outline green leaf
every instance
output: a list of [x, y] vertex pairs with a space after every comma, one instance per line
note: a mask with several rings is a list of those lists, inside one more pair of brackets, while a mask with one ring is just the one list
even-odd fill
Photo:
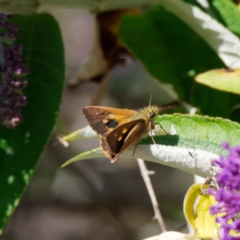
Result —
[[240, 14], [239, 10], [234, 2], [230, 0], [213, 0], [212, 4], [218, 12], [220, 15], [222, 19], [230, 30], [240, 35]]
[[178, 94], [182, 97], [185, 95], [184, 88], [180, 85], [178, 77], [171, 58], [167, 48], [162, 38], [164, 37], [159, 29], [155, 24], [149, 14], [143, 14], [139, 15], [128, 15], [124, 16], [121, 24], [119, 32], [119, 36], [125, 45], [143, 64], [150, 73], [154, 77], [166, 83], [168, 78], [178, 91]]
[[221, 145], [224, 142], [228, 142], [230, 146], [240, 145], [240, 140], [239, 136], [240, 132], [240, 124], [229, 120], [216, 117], [203, 116], [197, 115], [190, 116], [190, 115], [175, 114], [171, 115], [167, 115], [157, 116], [156, 123], [160, 123], [166, 131], [170, 131], [171, 126], [173, 123], [177, 133], [183, 140], [178, 142], [178, 146], [190, 147], [204, 150], [213, 152], [219, 155], [223, 153], [224, 151]]
[[216, 89], [224, 91], [233, 93], [240, 94], [240, 80], [239, 82], [240, 76], [240, 69], [233, 70], [215, 69], [217, 70], [213, 70], [205, 72], [200, 74], [195, 77], [195, 80], [200, 83]]
[[47, 142], [52, 130], [57, 116], [64, 84], [64, 62], [63, 45], [59, 28], [57, 23], [50, 15], [44, 14], [29, 16], [15, 16], [12, 21], [20, 26], [18, 33], [18, 43], [22, 44], [25, 62], [30, 73], [27, 77], [29, 83], [24, 92], [27, 97], [27, 104], [23, 109], [24, 122], [15, 129], [9, 130], [1, 126], [0, 131], [0, 155], [1, 159], [0, 166], [0, 194], [1, 198], [0, 209], [0, 230], [2, 231], [4, 226], [16, 207], [24, 190], [29, 183], [39, 158]]
[[[226, 155], [227, 151], [220, 145], [224, 142], [228, 142], [231, 146], [240, 145], [240, 141], [239, 137], [240, 131], [240, 126], [239, 124], [226, 119], [195, 115], [194, 116], [177, 114], [171, 115], [159, 115], [156, 120], [156, 124], [160, 123], [164, 130], [171, 133], [173, 127], [176, 132], [174, 135], [163, 135], [163, 129], [154, 129], [154, 139], [158, 146], [154, 144], [151, 137], [144, 138], [140, 141], [134, 154], [134, 156], [132, 156], [135, 146], [127, 148], [120, 156], [129, 158], [133, 157], [142, 159], [173, 167], [204, 177], [211, 175], [211, 163], [213, 159], [217, 159], [221, 155]], [[81, 153], [64, 163], [62, 167], [64, 167], [71, 163], [81, 160], [105, 156], [99, 147], [91, 150]], [[89, 127], [80, 130], [63, 138], [65, 140], [72, 141], [75, 139], [84, 139], [93, 138], [93, 132], [89, 131]]]
[[[169, 83], [173, 85], [180, 98], [200, 108], [203, 114], [224, 117], [229, 117], [230, 99], [230, 94], [210, 89], [195, 82], [193, 77], [197, 74], [215, 68], [219, 68], [224, 66], [215, 52], [191, 29], [176, 16], [160, 7], [156, 7], [144, 13], [137, 15], [127, 15], [123, 17], [119, 32], [119, 36], [124, 44], [143, 64], [152, 76], [164, 83]], [[223, 104], [219, 105], [219, 99], [223, 99]]]

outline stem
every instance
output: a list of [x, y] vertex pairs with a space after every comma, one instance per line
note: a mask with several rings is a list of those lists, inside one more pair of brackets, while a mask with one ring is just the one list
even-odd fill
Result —
[[147, 188], [147, 190], [151, 200], [154, 212], [154, 219], [156, 219], [157, 220], [162, 231], [162, 232], [166, 232], [166, 228], [162, 217], [156, 197], [151, 181], [149, 177], [149, 175], [151, 175], [155, 172], [151, 171], [148, 171], [144, 162], [142, 159], [137, 158], [138, 164], [144, 181]]

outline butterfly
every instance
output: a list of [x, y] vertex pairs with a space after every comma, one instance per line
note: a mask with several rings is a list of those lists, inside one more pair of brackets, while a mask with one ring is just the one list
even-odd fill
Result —
[[[137, 144], [141, 138], [145, 136], [154, 129], [155, 119], [158, 114], [160, 110], [158, 106], [151, 106], [150, 105], [138, 111], [127, 109], [112, 108], [108, 107], [100, 106], [87, 106], [82, 109], [83, 114], [87, 120], [91, 128], [99, 135], [100, 141], [100, 145], [103, 151], [106, 156], [111, 162], [115, 162], [120, 154], [127, 148], [133, 144]], [[152, 138], [154, 143], [156, 144], [153, 137]], [[133, 153], [134, 154], [136, 146]]]

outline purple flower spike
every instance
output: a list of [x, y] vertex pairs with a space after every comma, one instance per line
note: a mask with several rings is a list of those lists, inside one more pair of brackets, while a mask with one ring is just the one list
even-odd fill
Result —
[[[216, 222], [220, 223], [221, 226], [220, 231], [220, 240], [240, 240], [240, 185], [240, 146], [236, 146], [231, 148], [228, 143], [223, 143], [222, 146], [230, 152], [227, 157], [220, 156], [220, 160], [214, 160], [213, 164], [222, 170], [217, 174], [216, 178], [219, 188], [214, 191], [210, 188], [208, 193], [214, 195], [216, 200], [218, 203], [210, 208], [210, 212], [212, 215], [216, 215]], [[230, 230], [235, 232], [235, 236], [232, 234], [230, 234]]]
[[0, 14], [0, 113], [1, 123], [9, 128], [13, 128], [20, 124], [23, 120], [21, 113], [21, 109], [26, 103], [26, 97], [23, 93], [23, 89], [27, 86], [28, 82], [21, 79], [29, 73], [24, 64], [22, 57], [22, 46], [18, 45], [13, 45], [14, 41], [17, 37], [18, 26], [6, 21], [11, 17], [10, 15]]

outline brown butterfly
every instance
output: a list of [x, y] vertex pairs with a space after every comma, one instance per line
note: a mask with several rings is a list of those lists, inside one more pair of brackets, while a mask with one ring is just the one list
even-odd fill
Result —
[[[135, 143], [136, 147], [140, 139], [150, 133], [154, 127], [154, 123], [155, 119], [158, 114], [160, 109], [156, 106], [148, 106], [139, 111], [106, 107], [96, 106], [88, 106], [83, 108], [83, 113], [89, 124], [94, 131], [96, 131], [100, 138], [100, 143], [101, 147], [107, 158], [112, 162], [116, 161], [119, 155], [127, 148], [131, 145]], [[153, 136], [152, 138], [154, 143], [155, 143]]]

